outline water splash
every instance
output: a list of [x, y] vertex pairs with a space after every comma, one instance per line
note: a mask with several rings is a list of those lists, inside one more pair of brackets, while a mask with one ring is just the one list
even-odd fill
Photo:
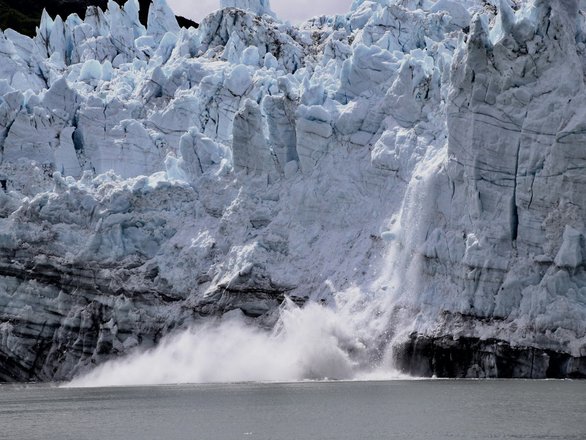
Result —
[[355, 289], [338, 296], [336, 307], [328, 307], [312, 303], [301, 309], [289, 301], [282, 309], [278, 323], [272, 330], [265, 330], [257, 327], [241, 314], [233, 312], [220, 319], [165, 338], [156, 348], [130, 357], [109, 362], [97, 368], [86, 375], [72, 381], [68, 386], [77, 387], [87, 387], [195, 383], [264, 381], [296, 381], [310, 379], [342, 379], [347, 380], [361, 377], [391, 378], [396, 376], [380, 362], [384, 357], [374, 364], [372, 348], [365, 343], [374, 321], [368, 320], [363, 305], [364, 297]]

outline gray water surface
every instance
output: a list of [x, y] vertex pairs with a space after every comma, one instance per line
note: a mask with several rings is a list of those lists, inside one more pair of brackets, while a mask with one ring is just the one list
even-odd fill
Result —
[[430, 381], [350, 382], [274, 384], [186, 385], [149, 387], [88, 389], [69, 389], [41, 386], [17, 387], [0, 385], [0, 438], [14, 440], [27, 439], [62, 440], [66, 439], [185, 440], [326, 440], [408, 439], [413, 440], [472, 439], [545, 439], [586, 440], [586, 381], [465, 381], [437, 380]]

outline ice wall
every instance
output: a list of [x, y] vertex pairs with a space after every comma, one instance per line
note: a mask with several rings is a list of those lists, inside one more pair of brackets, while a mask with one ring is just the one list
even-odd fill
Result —
[[[315, 18], [297, 27], [282, 23], [269, 13], [268, 2], [232, 2], [203, 20], [199, 29], [180, 29], [164, 1], [153, 2], [146, 29], [138, 21], [138, 4], [131, 0], [122, 8], [111, 2], [107, 11], [90, 7], [85, 20], [44, 16], [34, 40], [7, 30], [0, 34], [0, 146], [0, 378], [6, 380], [67, 379], [113, 357], [159, 344], [163, 336], [199, 325], [207, 319], [241, 311], [246, 325], [278, 332], [252, 339], [299, 348], [281, 333], [284, 305], [335, 314], [337, 325], [327, 326], [325, 340], [340, 354], [317, 376], [328, 376], [343, 358], [350, 375], [392, 365], [421, 374], [533, 377], [583, 375], [586, 337], [582, 168], [585, 24], [576, 2], [492, 2], [413, 1], [355, 2], [347, 15]], [[293, 370], [296, 378], [313, 377], [311, 365]], [[462, 367], [455, 371], [439, 370], [448, 358]], [[307, 359], [306, 353], [296, 352], [290, 359]]]

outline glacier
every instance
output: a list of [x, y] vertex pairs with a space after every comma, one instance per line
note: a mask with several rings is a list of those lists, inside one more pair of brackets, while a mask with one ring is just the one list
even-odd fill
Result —
[[586, 89], [586, 5], [576, 0], [396, 0], [355, 0], [348, 14], [316, 17], [296, 26], [279, 20], [266, 0], [226, 0], [196, 28], [181, 28], [164, 0], [153, 1], [146, 28], [138, 21], [139, 2], [130, 0], [122, 7], [110, 1], [106, 10], [90, 6], [84, 18], [43, 16], [34, 39], [6, 29], [0, 36], [0, 381], [68, 381], [75, 377], [78, 384], [108, 384], [375, 377], [379, 374], [463, 377], [586, 377]]

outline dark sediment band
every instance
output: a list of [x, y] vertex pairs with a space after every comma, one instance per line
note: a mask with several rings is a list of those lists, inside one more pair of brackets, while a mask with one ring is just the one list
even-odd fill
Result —
[[510, 343], [494, 339], [482, 340], [475, 338], [463, 338], [455, 339], [449, 336], [435, 338], [418, 335], [411, 335], [410, 339], [394, 349], [395, 364], [402, 372], [422, 377], [461, 378], [520, 378], [535, 379], [556, 378], [586, 379], [586, 356], [574, 357], [566, 353], [530, 347], [513, 347]]

